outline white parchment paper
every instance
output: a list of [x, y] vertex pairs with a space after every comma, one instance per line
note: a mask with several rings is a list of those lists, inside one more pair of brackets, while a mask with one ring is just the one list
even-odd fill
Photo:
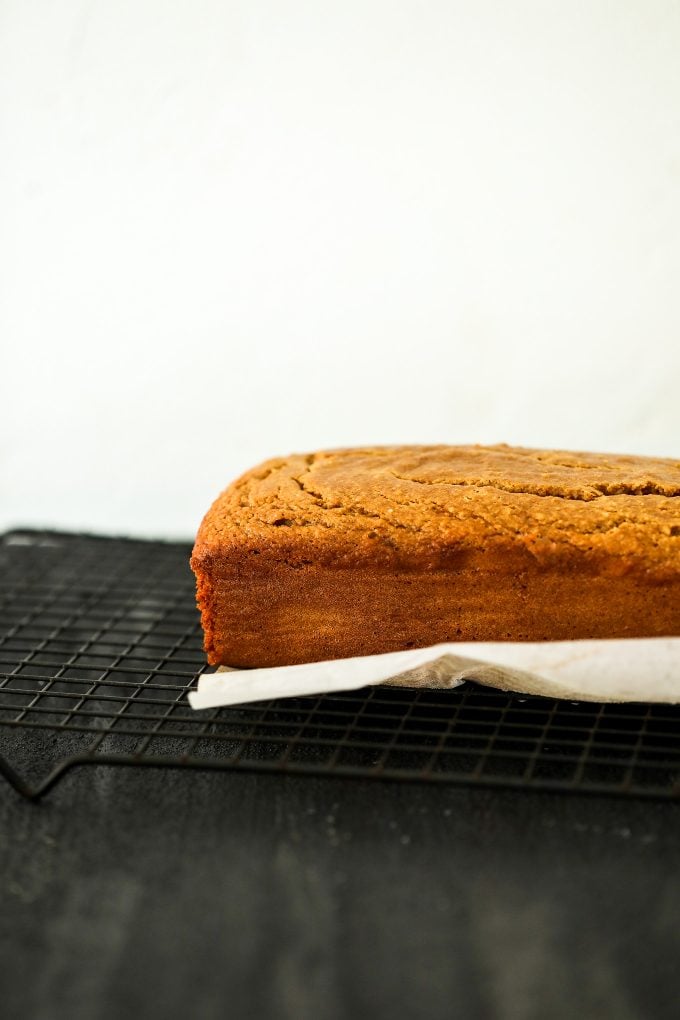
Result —
[[386, 654], [262, 669], [234, 670], [224, 667], [200, 676], [197, 689], [187, 695], [194, 710], [277, 698], [346, 691], [383, 683], [408, 687], [453, 688], [467, 680], [505, 690], [576, 700], [607, 702], [657, 702], [680, 703], [680, 637], [524, 643], [452, 643]]

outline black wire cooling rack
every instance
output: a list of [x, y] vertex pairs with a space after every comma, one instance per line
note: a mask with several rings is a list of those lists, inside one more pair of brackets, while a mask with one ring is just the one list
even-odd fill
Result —
[[413, 691], [384, 687], [333, 695], [284, 699], [215, 710], [191, 711], [185, 696], [205, 666], [187, 545], [15, 530], [0, 539], [0, 771], [25, 797], [41, 797], [71, 766], [87, 764], [190, 767], [544, 789], [666, 798], [680, 797], [680, 707], [578, 703], [513, 695], [467, 684], [452, 691]]

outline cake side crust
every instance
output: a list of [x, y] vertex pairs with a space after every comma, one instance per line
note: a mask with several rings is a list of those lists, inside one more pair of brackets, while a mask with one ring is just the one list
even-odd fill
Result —
[[241, 570], [223, 571], [212, 581], [206, 633], [206, 650], [211, 664], [260, 667], [372, 654], [451, 641], [529, 641], [662, 636], [680, 633], [680, 579], [668, 584], [634, 573], [613, 579], [601, 573], [538, 571], [528, 562], [522, 570], [515, 564], [488, 562], [483, 565], [471, 563], [459, 570], [439, 570], [426, 573], [368, 568], [363, 571], [313, 567], [297, 568], [278, 562], [250, 574], [245, 584]]

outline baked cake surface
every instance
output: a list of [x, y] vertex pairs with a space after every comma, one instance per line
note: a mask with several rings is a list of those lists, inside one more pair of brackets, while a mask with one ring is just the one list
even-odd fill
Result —
[[245, 473], [218, 497], [200, 525], [192, 558], [209, 662], [240, 666], [273, 665], [379, 652], [457, 640], [535, 640], [680, 634], [680, 461], [668, 459], [531, 449], [500, 446], [419, 446], [342, 449], [273, 459]]

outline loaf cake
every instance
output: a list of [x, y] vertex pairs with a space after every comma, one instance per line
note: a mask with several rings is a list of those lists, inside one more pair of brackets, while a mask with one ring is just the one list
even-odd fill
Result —
[[239, 667], [262, 667], [385, 652], [451, 641], [527, 641], [680, 635], [680, 461], [665, 459], [496, 446], [404, 446], [343, 449], [272, 459], [243, 475], [218, 497], [201, 523], [192, 557], [208, 662]]

